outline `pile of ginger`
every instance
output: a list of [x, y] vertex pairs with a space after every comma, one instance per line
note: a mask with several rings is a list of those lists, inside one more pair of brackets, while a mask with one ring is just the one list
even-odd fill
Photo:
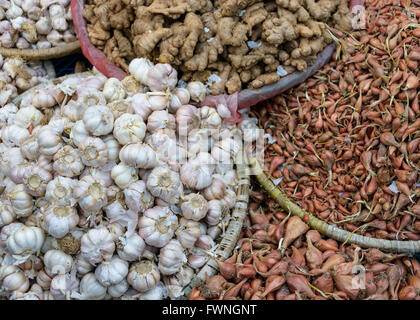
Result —
[[128, 72], [128, 63], [136, 57], [144, 57], [156, 63], [169, 63], [181, 71], [183, 81], [200, 81], [206, 84], [211, 94], [233, 93], [245, 88], [258, 88], [278, 81], [280, 77], [298, 70], [302, 71], [315, 62], [317, 54], [332, 40], [328, 30], [328, 26], [344, 31], [351, 31], [351, 15], [348, 8], [348, 0], [280, 0], [270, 1], [246, 0], [87, 0], [83, 12], [91, 42], [107, 56], [109, 60]]

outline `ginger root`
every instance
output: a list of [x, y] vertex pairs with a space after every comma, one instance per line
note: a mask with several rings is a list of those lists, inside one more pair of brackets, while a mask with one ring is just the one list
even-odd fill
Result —
[[289, 73], [298, 70], [304, 70], [313, 63], [316, 56], [332, 40], [327, 31], [327, 24], [339, 30], [348, 31], [351, 26], [351, 17], [346, 0], [197, 0], [86, 0], [83, 14], [87, 22], [88, 33], [92, 43], [104, 52], [109, 59], [126, 71], [130, 61], [135, 57], [145, 57], [156, 63], [169, 63], [177, 68], [185, 81], [201, 81], [206, 84], [211, 94], [232, 93], [247, 87], [256, 88], [278, 81], [281, 77], [277, 72], [279, 65]]

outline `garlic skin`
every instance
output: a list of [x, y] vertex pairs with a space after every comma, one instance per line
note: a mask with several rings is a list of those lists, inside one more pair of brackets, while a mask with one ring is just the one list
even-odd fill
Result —
[[115, 120], [113, 134], [120, 144], [124, 145], [132, 143], [142, 142], [145, 136], [146, 132], [146, 125], [143, 120], [141, 116], [136, 114], [124, 114]]
[[237, 141], [236, 141], [232, 138], [226, 138], [216, 143], [215, 143], [211, 151], [211, 155], [214, 160], [220, 163], [225, 164], [229, 164], [231, 163], [231, 159], [234, 159], [236, 155], [240, 150], [240, 146]]
[[128, 273], [128, 269], [129, 265], [128, 262], [121, 259], [117, 256], [113, 256], [111, 260], [105, 261], [98, 265], [95, 271], [95, 275], [98, 281], [103, 285], [107, 287], [117, 284], [124, 280]]
[[80, 299], [83, 300], [103, 300], [107, 292], [107, 288], [100, 283], [96, 278], [95, 274], [93, 273], [88, 273], [83, 276], [83, 277], [80, 282]]
[[86, 128], [92, 135], [96, 136], [100, 136], [108, 134], [113, 131], [114, 125], [114, 117], [111, 110], [107, 106], [101, 105], [92, 106], [87, 108], [83, 116], [83, 122]]
[[29, 280], [24, 274], [17, 266], [7, 264], [0, 267], [0, 280], [2, 283], [2, 290], [9, 292], [17, 291], [18, 292], [26, 292], [29, 288], [30, 285]]
[[130, 74], [134, 76], [136, 80], [140, 82], [142, 84], [146, 84], [147, 76], [148, 71], [155, 65], [152, 62], [147, 59], [143, 58], [134, 58], [130, 63], [128, 67], [129, 69]]
[[158, 163], [157, 155], [153, 149], [149, 146], [145, 144], [141, 143], [136, 143], [134, 144], [129, 144], [124, 146], [119, 153], [119, 157], [122, 162], [127, 165], [131, 167], [138, 168], [150, 169], [155, 167]]
[[57, 132], [57, 130], [50, 126], [46, 125], [41, 128], [37, 133], [37, 139], [39, 147], [39, 153], [49, 156], [53, 156], [57, 151], [63, 147], [62, 140], [60, 134], [62, 132]]
[[107, 163], [108, 159], [108, 150], [106, 144], [99, 138], [92, 137], [88, 137], [79, 144], [80, 156], [82, 161], [86, 166], [95, 167], [99, 167], [103, 166]]
[[65, 274], [70, 272], [73, 262], [73, 258], [69, 255], [60, 250], [55, 250], [53, 249], [46, 252], [44, 256], [43, 262], [44, 262], [45, 269], [49, 275]]
[[9, 170], [8, 176], [14, 183], [19, 184], [23, 184], [24, 182], [25, 177], [28, 176], [33, 167], [34, 167], [34, 163], [30, 162], [23, 162], [14, 167]]
[[45, 212], [43, 216], [44, 220], [43, 224], [43, 228], [53, 237], [58, 239], [62, 238], [72, 230], [76, 227], [79, 222], [79, 217], [77, 211], [74, 207], [66, 206], [59, 206], [51, 205]]
[[185, 218], [181, 218], [179, 222], [179, 226], [175, 232], [177, 239], [185, 249], [190, 249], [193, 247], [195, 243], [201, 235], [201, 231], [199, 223], [195, 221], [186, 219]]
[[51, 280], [50, 292], [54, 299], [59, 300], [69, 300], [72, 293], [78, 291], [80, 281], [74, 276], [69, 274], [61, 274], [56, 276]]
[[198, 129], [200, 126], [200, 112], [196, 107], [192, 105], [187, 104], [178, 108], [175, 118], [179, 135], [184, 136], [188, 135], [189, 132], [194, 129]]
[[168, 295], [171, 299], [175, 299], [183, 295], [184, 295], [183, 289], [191, 282], [195, 274], [193, 269], [187, 265], [184, 265], [179, 272], [169, 276], [163, 278], [167, 291]]
[[167, 298], [167, 291], [165, 286], [161, 280], [158, 284], [151, 289], [143, 293], [139, 296], [139, 300], [162, 300]]
[[73, 196], [73, 188], [77, 185], [77, 180], [65, 177], [57, 176], [47, 184], [45, 195], [45, 199], [51, 203], [53, 203], [58, 206], [74, 206], [76, 202]]
[[192, 267], [194, 269], [198, 269], [202, 267], [206, 264], [209, 259], [209, 258], [208, 254], [201, 249], [195, 247], [190, 250], [190, 254], [188, 257], [188, 265]]
[[13, 188], [11, 192], [7, 194], [9, 200], [13, 210], [17, 217], [27, 217], [32, 214], [33, 206], [33, 199], [31, 195], [27, 193], [23, 184], [18, 184]]
[[202, 102], [205, 98], [207, 93], [207, 89], [205, 85], [201, 82], [197, 81], [193, 81], [188, 83], [187, 88], [188, 91], [192, 100], [198, 102]]
[[86, 128], [83, 121], [79, 119], [73, 126], [70, 133], [70, 138], [72, 142], [73, 142], [75, 146], [79, 146], [88, 136], [89, 138], [89, 132]]
[[114, 78], [109, 78], [105, 83], [103, 89], [103, 94], [106, 100], [109, 102], [117, 100], [121, 100], [125, 98], [125, 92], [124, 88], [122, 84], [118, 79]]
[[152, 195], [148, 192], [146, 188], [146, 184], [142, 180], [138, 180], [138, 181], [131, 183], [128, 187], [123, 190], [124, 198], [125, 203], [128, 208], [133, 211], [142, 213], [149, 208], [153, 207], [154, 199]]
[[159, 63], [150, 68], [147, 72], [145, 84], [153, 91], [164, 91], [168, 89], [170, 90], [176, 87], [178, 81], [177, 76], [177, 71], [173, 67], [168, 64], [161, 64]]
[[139, 218], [138, 225], [139, 228], [138, 233], [144, 240], [148, 245], [160, 248], [166, 245], [173, 237], [176, 229], [178, 225], [178, 219], [168, 207], [155, 206], [155, 207], [146, 210], [143, 215]]
[[147, 92], [146, 94], [146, 98], [149, 104], [152, 111], [159, 111], [167, 109], [169, 102], [169, 95], [165, 92]]
[[228, 107], [224, 104], [218, 104], [216, 108], [217, 108], [217, 111], [221, 118], [225, 119], [233, 117]]
[[190, 100], [190, 95], [189, 91], [185, 88], [175, 88], [169, 97], [169, 106], [168, 111], [174, 114], [175, 114], [178, 109], [183, 105], [187, 105]]
[[61, 106], [61, 111], [62, 115], [69, 119], [69, 120], [74, 122], [82, 119], [84, 113], [88, 106], [85, 105], [73, 100], [71, 100], [66, 104]]
[[105, 187], [101, 183], [101, 182], [89, 175], [79, 180], [73, 190], [73, 196], [78, 202], [81, 208], [85, 211], [90, 213], [94, 213], [99, 212], [99, 210], [107, 204], [107, 200], [106, 191]]
[[132, 264], [130, 268], [129, 272], [127, 276], [127, 282], [136, 290], [140, 292], [146, 292], [154, 288], [160, 280], [160, 273], [157, 266], [152, 262], [148, 260], [143, 260], [139, 262]]
[[208, 187], [203, 190], [203, 194], [206, 200], [218, 200], [222, 199], [225, 193], [226, 186], [222, 180], [217, 178], [218, 177], [213, 176], [212, 183]]
[[82, 160], [80, 151], [71, 147], [70, 145], [67, 145], [57, 151], [53, 158], [54, 162], [53, 164], [53, 168], [58, 174], [62, 176], [71, 178], [79, 175], [83, 170], [85, 166]]
[[126, 293], [129, 287], [129, 286], [128, 282], [125, 279], [121, 281], [121, 282], [114, 285], [108, 287], [108, 293], [111, 297], [115, 298], [119, 298], [120, 297]]
[[206, 216], [208, 210], [208, 206], [207, 202], [201, 194], [192, 193], [185, 196], [182, 200], [181, 205], [180, 205], [183, 217], [191, 220], [198, 221], [202, 219]]
[[138, 180], [138, 177], [136, 169], [132, 167], [130, 167], [122, 163], [120, 163], [112, 168], [111, 172], [111, 176], [114, 181], [116, 185], [123, 189], [127, 188], [129, 185]]
[[221, 220], [222, 218], [222, 205], [220, 201], [218, 200], [212, 200], [208, 201], [208, 210], [204, 220], [208, 225], [213, 226], [217, 225]]
[[112, 256], [115, 250], [115, 244], [112, 236], [110, 232], [104, 227], [97, 227], [99, 228], [90, 229], [87, 233], [82, 236], [81, 243], [81, 253], [84, 259], [91, 264], [94, 265], [103, 261], [111, 259]]
[[153, 111], [149, 116], [147, 120], [147, 129], [149, 132], [153, 132], [159, 129], [165, 129], [165, 128], [173, 130], [176, 128], [175, 117], [167, 111], [165, 110], [161, 110], [159, 111]]
[[147, 183], [146, 184], [149, 191], [152, 195], [161, 199], [171, 204], [177, 204], [183, 191], [183, 188], [180, 179], [179, 174], [173, 171], [167, 167], [155, 167], [150, 173], [147, 179]]
[[158, 268], [162, 275], [171, 275], [179, 271], [182, 267], [187, 261], [187, 257], [184, 253], [184, 249], [183, 248], [178, 240], [172, 239], [168, 244], [161, 248], [158, 259], [159, 259]]
[[117, 252], [120, 258], [126, 261], [139, 261], [141, 258], [146, 246], [144, 240], [138, 234], [134, 233], [129, 236], [119, 238], [119, 242], [117, 245]]
[[21, 256], [29, 255], [34, 254], [40, 251], [42, 246], [45, 239], [45, 235], [41, 228], [35, 227], [30, 227], [22, 226], [21, 228], [12, 233], [6, 242], [7, 249], [14, 255]]
[[225, 190], [225, 194], [223, 198], [223, 199], [220, 200], [221, 204], [229, 209], [233, 208], [236, 202], [236, 195], [235, 191], [230, 188], [229, 188]]
[[193, 190], [201, 190], [207, 187], [211, 184], [212, 180], [212, 175], [214, 171], [214, 166], [211, 160], [211, 156], [207, 153], [201, 152], [203, 153], [199, 153], [195, 159], [188, 160], [188, 162], [183, 165], [180, 170], [180, 177], [183, 184], [187, 187]]
[[126, 102], [130, 104], [132, 110], [144, 120], [142, 121], [146, 121], [148, 117], [152, 112], [152, 107], [147, 95], [144, 93], [138, 93], [128, 98], [127, 97]]

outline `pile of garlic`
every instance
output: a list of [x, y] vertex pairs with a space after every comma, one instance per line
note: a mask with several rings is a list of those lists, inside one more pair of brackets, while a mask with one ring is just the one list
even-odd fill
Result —
[[[5, 58], [4, 60], [0, 53], [0, 107], [15, 108], [14, 106], [5, 106], [9, 102], [19, 94], [39, 84], [48, 80], [48, 76], [47, 71], [44, 67], [42, 62], [38, 61], [31, 61], [27, 63], [18, 58]], [[0, 117], [3, 117], [4, 111], [0, 109]]]
[[7, 48], [32, 49], [50, 48], [62, 45], [77, 40], [72, 20], [70, 5], [70, 0], [0, 0], [0, 46]]
[[224, 124], [223, 118], [231, 117], [227, 106], [195, 108], [189, 100], [197, 101], [206, 95], [205, 85], [197, 82], [189, 83], [185, 88], [177, 86], [177, 73], [169, 64], [154, 64], [144, 59], [134, 59], [130, 65], [131, 75], [121, 81], [96, 73], [84, 78], [78, 75], [34, 92], [23, 99], [19, 108], [3, 108], [0, 123], [0, 179], [2, 183], [0, 201], [0, 251], [2, 259], [0, 270], [0, 295], [10, 299], [153, 299], [176, 298], [213, 253], [230, 219], [230, 212], [236, 201], [237, 176], [232, 160], [241, 148], [234, 135], [245, 128], [257, 127], [253, 121], [243, 122], [240, 126]]

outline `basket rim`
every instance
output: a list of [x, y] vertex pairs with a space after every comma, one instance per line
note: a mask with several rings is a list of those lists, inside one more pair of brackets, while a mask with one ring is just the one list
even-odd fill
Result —
[[26, 60], [49, 60], [66, 56], [78, 52], [80, 49], [80, 44], [79, 40], [78, 40], [59, 46], [50, 48], [34, 49], [28, 49], [8, 48], [0, 47], [0, 54], [4, 57], [18, 57], [22, 58]]

